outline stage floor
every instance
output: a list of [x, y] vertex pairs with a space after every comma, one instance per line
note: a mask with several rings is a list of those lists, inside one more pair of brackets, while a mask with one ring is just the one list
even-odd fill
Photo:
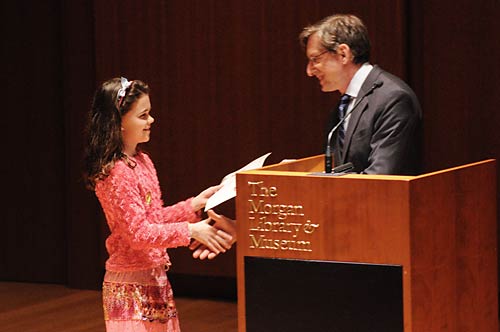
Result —
[[[61, 285], [5, 282], [0, 282], [0, 331], [47, 332], [104, 332], [104, 325], [101, 301], [101, 291], [71, 289]], [[237, 332], [237, 304], [233, 301], [176, 297], [176, 301], [180, 319], [181, 327], [183, 332]]]

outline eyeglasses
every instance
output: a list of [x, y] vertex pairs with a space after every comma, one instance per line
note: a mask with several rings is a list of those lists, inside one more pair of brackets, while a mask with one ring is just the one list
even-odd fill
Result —
[[320, 59], [322, 55], [330, 51], [328, 50], [324, 50], [324, 51], [310, 58], [309, 59], [309, 63], [313, 65], [314, 66], [320, 63]]

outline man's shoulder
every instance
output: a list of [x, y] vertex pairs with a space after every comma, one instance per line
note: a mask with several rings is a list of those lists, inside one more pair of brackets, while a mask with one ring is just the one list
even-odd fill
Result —
[[419, 101], [414, 91], [407, 83], [397, 76], [375, 65], [372, 71], [366, 81], [367, 86], [372, 85], [376, 82], [381, 82], [380, 86], [370, 99], [373, 109], [384, 109], [386, 105], [391, 105], [398, 101], [404, 101], [405, 104], [412, 105], [411, 109], [412, 109], [416, 115], [421, 113]]
[[379, 81], [382, 82], [382, 88], [385, 90], [404, 90], [413, 93], [412, 88], [401, 78], [387, 71], [376, 65], [374, 65], [373, 69], [367, 79], [367, 82], [369, 79], [373, 82]]

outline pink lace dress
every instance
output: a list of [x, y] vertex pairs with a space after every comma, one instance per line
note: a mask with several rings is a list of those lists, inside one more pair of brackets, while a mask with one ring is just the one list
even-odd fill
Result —
[[187, 223], [200, 220], [199, 215], [192, 211], [191, 199], [164, 208], [155, 167], [149, 157], [143, 153], [139, 153], [135, 158], [131, 158], [129, 163], [124, 161], [117, 161], [108, 177], [96, 184], [95, 191], [103, 209], [111, 234], [105, 242], [109, 257], [106, 263], [106, 273], [103, 284], [103, 305], [107, 332], [135, 332], [140, 331], [169, 332], [180, 331], [178, 317], [171, 287], [166, 275], [170, 262], [166, 248], [189, 245], [190, 239]]

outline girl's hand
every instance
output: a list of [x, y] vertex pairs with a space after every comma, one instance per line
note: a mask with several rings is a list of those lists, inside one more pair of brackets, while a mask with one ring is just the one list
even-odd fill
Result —
[[222, 186], [221, 184], [218, 185], [209, 187], [203, 191], [191, 201], [191, 204], [194, 212], [200, 210], [205, 207], [207, 201], [213, 194], [219, 190]]

